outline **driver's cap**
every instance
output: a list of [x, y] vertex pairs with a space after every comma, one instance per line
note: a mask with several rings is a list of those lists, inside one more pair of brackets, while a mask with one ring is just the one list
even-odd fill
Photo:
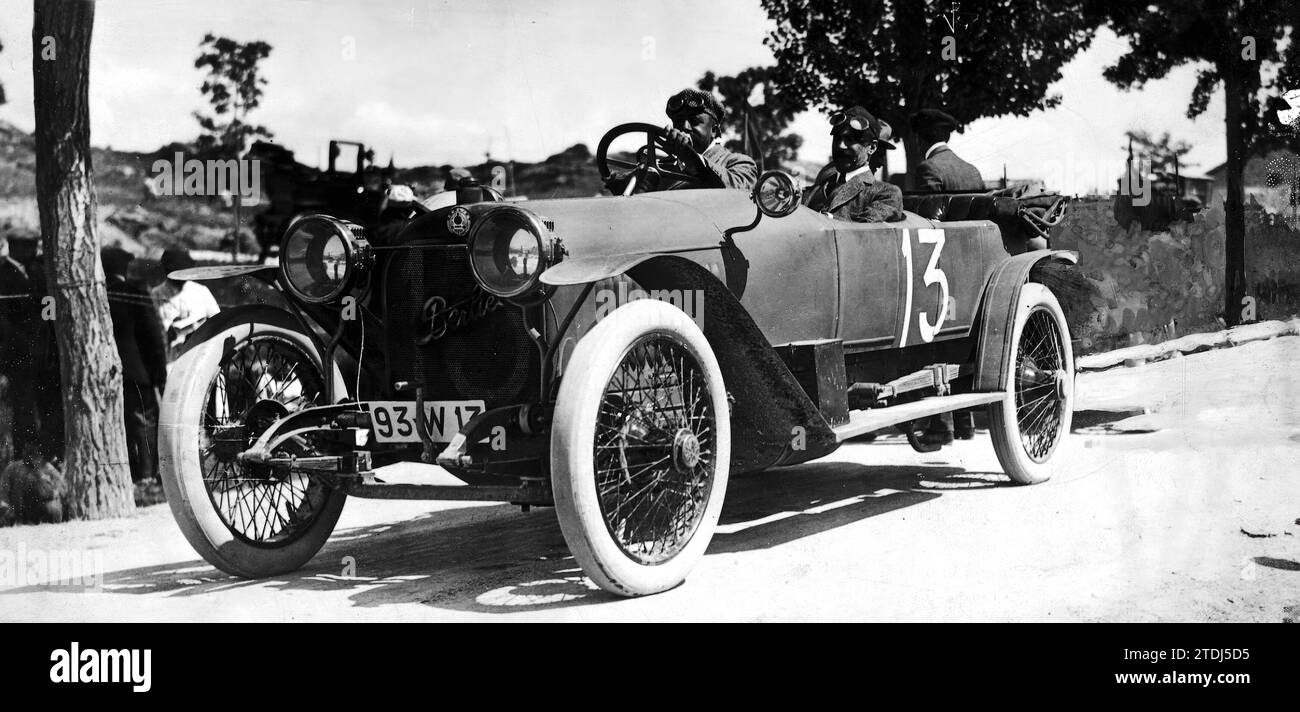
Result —
[[692, 115], [702, 110], [712, 115], [717, 122], [723, 119], [723, 109], [721, 104], [711, 93], [691, 88], [686, 88], [671, 96], [667, 101], [665, 112], [670, 118], [683, 114]]

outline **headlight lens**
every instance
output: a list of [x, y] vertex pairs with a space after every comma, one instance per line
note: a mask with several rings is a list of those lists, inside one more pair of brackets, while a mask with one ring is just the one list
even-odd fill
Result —
[[518, 229], [511, 238], [508, 247], [508, 259], [511, 276], [520, 279], [527, 279], [537, 274], [540, 263], [540, 243], [536, 236], [524, 229]]
[[370, 252], [368, 242], [362, 237], [360, 228], [328, 216], [314, 215], [300, 218], [292, 223], [282, 243], [280, 256], [282, 276], [286, 285], [295, 296], [309, 303], [324, 303], [335, 299], [350, 288], [357, 274], [368, 267]]
[[760, 175], [755, 187], [753, 197], [760, 211], [768, 217], [785, 217], [796, 211], [801, 202], [801, 193], [790, 176], [784, 172], [773, 170]]
[[499, 208], [479, 219], [468, 241], [472, 270], [485, 291], [502, 298], [512, 298], [524, 296], [537, 289], [541, 273], [551, 265], [549, 242], [543, 238], [544, 227], [535, 216], [515, 208]]

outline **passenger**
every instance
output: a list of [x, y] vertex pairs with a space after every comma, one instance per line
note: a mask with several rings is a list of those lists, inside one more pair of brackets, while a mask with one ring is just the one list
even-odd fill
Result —
[[[710, 93], [701, 90], [686, 88], [670, 97], [666, 106], [666, 113], [673, 122], [662, 131], [667, 151], [675, 157], [681, 165], [681, 171], [696, 178], [705, 186], [752, 190], [757, 180], [758, 168], [754, 160], [748, 156], [730, 151], [720, 143], [724, 110], [719, 101]], [[614, 194], [623, 194], [633, 170], [612, 172], [605, 186]], [[694, 184], [677, 181], [663, 189], [688, 187]]]
[[881, 130], [879, 122], [863, 107], [854, 106], [829, 116], [833, 139], [832, 162], [821, 171], [814, 185], [805, 197], [804, 204], [812, 209], [827, 213], [839, 219], [866, 222], [898, 221], [903, 219], [901, 190], [895, 185], [874, 180], [871, 173], [870, 158], [877, 150]]
[[[911, 173], [916, 191], [946, 192], [985, 191], [983, 178], [974, 166], [958, 157], [948, 146], [947, 142], [958, 125], [951, 115], [936, 109], [924, 109], [913, 115], [910, 122], [919, 139], [924, 159]], [[973, 413], [969, 409], [933, 416], [920, 439], [924, 444], [943, 445], [952, 443], [954, 438], [968, 440], [974, 437]]]
[[872, 172], [881, 171], [878, 177], [882, 182], [891, 183], [888, 168], [887, 151], [897, 149], [893, 142], [892, 128], [886, 121], [878, 119], [880, 134], [876, 142], [876, 149], [869, 161], [869, 165]]
[[947, 142], [958, 125], [956, 120], [950, 115], [937, 109], [924, 109], [912, 115], [910, 123], [920, 142], [920, 149], [923, 153], [923, 160], [914, 168], [912, 173], [914, 190], [933, 192], [981, 192], [986, 190], [982, 176], [974, 166], [958, 157], [948, 146]]

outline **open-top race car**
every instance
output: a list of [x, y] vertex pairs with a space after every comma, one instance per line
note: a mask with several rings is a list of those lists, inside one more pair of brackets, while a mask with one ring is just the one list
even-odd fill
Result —
[[[203, 557], [223, 571], [248, 578], [282, 574], [304, 565], [328, 539], [347, 497], [496, 501], [556, 507], [563, 535], [586, 574], [600, 587], [621, 595], [651, 594], [680, 584], [710, 545], [730, 476], [822, 458], [851, 438], [899, 425], [919, 451], [928, 449], [915, 435], [926, 417], [958, 409], [987, 407], [993, 445], [1008, 477], [1022, 484], [1049, 478], [1053, 455], [1069, 432], [1075, 372], [1067, 316], [1042, 277], [1046, 269], [1075, 270], [1073, 253], [1029, 248], [1064, 212], [1063, 200], [1032, 210], [1024, 201], [982, 194], [908, 196], [902, 222], [847, 223], [801, 206], [794, 181], [780, 172], [764, 173], [752, 194], [714, 187], [671, 166], [653, 125], [625, 125], [613, 131], [644, 131], [644, 148], [625, 161], [599, 151], [600, 170], [627, 169], [639, 179], [680, 181], [682, 189], [624, 196], [508, 203], [486, 200], [422, 212], [381, 243], [356, 225], [323, 214], [298, 218], [282, 237], [279, 267], [211, 267], [172, 274], [194, 280], [255, 273], [284, 289], [291, 309], [251, 306], [225, 312], [205, 324], [172, 369], [160, 416], [161, 461], [167, 498], [185, 536]], [[387, 484], [375, 469], [402, 461], [438, 464], [465, 485]]]

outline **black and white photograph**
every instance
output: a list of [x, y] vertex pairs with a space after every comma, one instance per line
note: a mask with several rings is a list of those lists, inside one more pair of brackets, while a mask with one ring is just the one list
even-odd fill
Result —
[[[1300, 8], [1294, 0], [984, 0], [549, 0], [0, 0], [0, 621], [11, 623], [697, 623], [1283, 623], [1300, 621]], [[1118, 649], [1113, 663], [1182, 660], [1175, 683], [1233, 685], [1246, 644], [1208, 649], [1208, 638], [1157, 651]], [[50, 655], [53, 682], [87, 682], [102, 653], [79, 643]]]

